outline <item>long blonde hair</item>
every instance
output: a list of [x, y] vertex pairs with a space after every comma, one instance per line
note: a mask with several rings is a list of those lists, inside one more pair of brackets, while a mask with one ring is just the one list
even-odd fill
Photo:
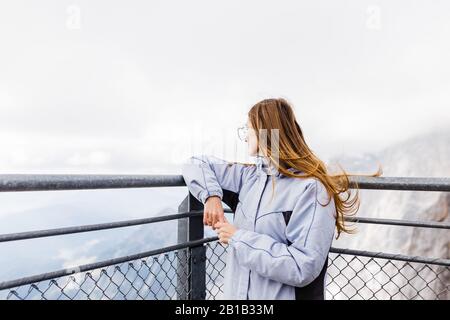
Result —
[[[262, 152], [275, 163], [279, 172], [285, 176], [304, 179], [305, 178], [314, 177], [321, 181], [325, 187], [330, 197], [328, 202], [322, 206], [327, 206], [333, 197], [336, 208], [336, 222], [337, 234], [336, 239], [339, 238], [341, 232], [350, 233], [354, 233], [355, 230], [348, 228], [343, 217], [355, 215], [359, 208], [360, 204], [358, 184], [355, 181], [355, 186], [356, 194], [351, 199], [349, 176], [371, 176], [373, 177], [382, 175], [382, 169], [380, 164], [376, 173], [364, 175], [347, 173], [339, 164], [342, 173], [332, 175], [328, 173], [325, 163], [316, 156], [308, 146], [305, 141], [301, 128], [296, 120], [292, 107], [284, 98], [273, 99], [264, 99], [253, 106], [248, 113], [250, 123], [257, 134], [261, 129], [267, 129], [267, 142], [261, 145], [259, 134], [257, 135], [258, 147], [263, 149], [258, 152]], [[277, 159], [275, 159], [272, 148], [272, 137], [271, 130], [278, 129], [278, 152]], [[300, 175], [287, 169], [292, 168], [303, 172]], [[345, 192], [347, 196], [344, 200], [339, 195]], [[272, 181], [273, 189], [275, 188], [274, 179], [272, 175]]]

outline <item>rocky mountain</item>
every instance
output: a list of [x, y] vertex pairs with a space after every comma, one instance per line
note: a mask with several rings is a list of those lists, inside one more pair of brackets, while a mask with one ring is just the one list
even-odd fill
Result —
[[[375, 162], [381, 163], [384, 177], [450, 177], [450, 131], [442, 130], [411, 138], [391, 146], [376, 154], [365, 156], [365, 158], [375, 160], [364, 165], [360, 157], [336, 157], [332, 161], [341, 163], [346, 170], [364, 173], [374, 172], [376, 168]], [[333, 247], [350, 248], [433, 258], [449, 258], [450, 236], [449, 230], [409, 227], [357, 224], [357, 235], [343, 235], [333, 243]], [[403, 191], [375, 190], [360, 190], [361, 205], [357, 216], [365, 217], [412, 220], [419, 221], [449, 222], [450, 196], [448, 192]], [[432, 267], [416, 264], [398, 269], [401, 264], [387, 265], [382, 272], [374, 271], [386, 278], [392, 277], [401, 289], [399, 296], [415, 297], [424, 296], [430, 298], [435, 296], [435, 292], [442, 292], [444, 285], [450, 283], [450, 273], [448, 268]], [[408, 277], [414, 277], [417, 285], [407, 285]], [[440, 298], [449, 298], [448, 293]], [[380, 299], [388, 296], [379, 294]]]

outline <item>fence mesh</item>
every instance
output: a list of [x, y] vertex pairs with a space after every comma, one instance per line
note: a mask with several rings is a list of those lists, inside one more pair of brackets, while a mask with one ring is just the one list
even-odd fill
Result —
[[365, 257], [331, 253], [327, 275], [327, 299], [351, 299], [370, 300], [393, 299], [397, 300], [402, 299], [412, 300], [419, 299], [424, 300], [449, 299], [450, 273], [449, 267], [413, 262], [408, 262], [369, 257]]
[[7, 290], [3, 290], [0, 298], [5, 299], [18, 300], [77, 300], [81, 299], [96, 300], [109, 299], [122, 300], [135, 300], [154, 299], [158, 300], [169, 299], [177, 299], [190, 291], [188, 281], [178, 283], [178, 279], [188, 279], [190, 275], [186, 273], [187, 268], [177, 268], [177, 266], [186, 264], [190, 256], [190, 249], [183, 249], [154, 256], [89, 271], [31, 284]]
[[[62, 277], [0, 291], [0, 299], [18, 299], [22, 300], [37, 299], [65, 300], [92, 299], [110, 299], [125, 300], [148, 299], [184, 299], [189, 296], [191, 289], [189, 284], [190, 270], [186, 267], [190, 258], [190, 249], [187, 248], [141, 259]], [[397, 261], [380, 258], [356, 256], [346, 254], [330, 253], [329, 265], [327, 274], [326, 299], [360, 299], [364, 300], [381, 299], [449, 299], [450, 273], [449, 267], [445, 266], [430, 265], [422, 263]], [[227, 251], [225, 246], [217, 241], [205, 244], [206, 256], [206, 299], [220, 299], [223, 292], [223, 282]]]

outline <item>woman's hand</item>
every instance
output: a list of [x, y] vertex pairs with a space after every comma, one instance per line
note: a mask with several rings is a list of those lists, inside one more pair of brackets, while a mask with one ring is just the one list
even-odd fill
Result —
[[224, 222], [225, 220], [224, 215], [224, 211], [221, 198], [217, 196], [211, 196], [206, 200], [204, 208], [203, 222], [205, 226], [206, 225], [213, 227], [214, 230], [215, 228], [215, 224], [218, 222]]
[[225, 222], [217, 222], [214, 226], [219, 238], [220, 243], [228, 244], [229, 239], [230, 239], [237, 230], [235, 226], [231, 224], [224, 218]]

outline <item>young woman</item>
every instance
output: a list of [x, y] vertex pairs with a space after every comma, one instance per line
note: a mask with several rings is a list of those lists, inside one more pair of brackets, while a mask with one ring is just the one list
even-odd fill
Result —
[[[224, 299], [324, 299], [328, 254], [336, 228], [338, 237], [341, 232], [352, 232], [344, 224], [344, 215], [353, 214], [359, 209], [359, 196], [350, 197], [348, 173], [329, 175], [325, 165], [306, 144], [302, 131], [288, 102], [281, 98], [262, 100], [250, 109], [246, 126], [239, 129], [239, 136], [248, 143], [249, 155], [256, 157], [256, 164], [229, 162], [210, 155], [193, 156], [182, 166], [182, 173], [188, 188], [195, 197], [204, 204], [204, 224], [212, 227], [218, 234], [220, 242], [228, 245], [228, 254], [224, 279]], [[231, 207], [234, 212], [233, 223], [228, 222], [224, 216], [222, 201]], [[347, 198], [342, 200], [338, 194], [347, 192]], [[369, 176], [381, 176], [381, 167], [378, 172]]]

